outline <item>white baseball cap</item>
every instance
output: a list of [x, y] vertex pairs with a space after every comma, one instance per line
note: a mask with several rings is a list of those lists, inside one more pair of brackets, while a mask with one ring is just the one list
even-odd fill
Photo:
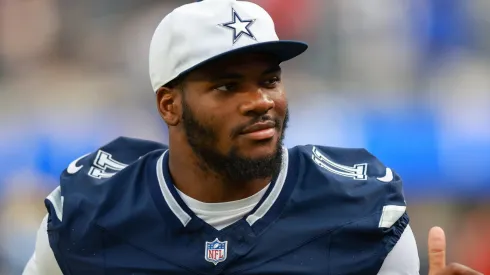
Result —
[[210, 61], [228, 54], [242, 52], [252, 52], [269, 53], [276, 56], [282, 62], [293, 58], [304, 52], [308, 46], [305, 42], [280, 40], [276, 34], [273, 20], [263, 8], [251, 2], [232, 0], [205, 0], [188, 4], [175, 9], [163, 19], [156, 29], [151, 42], [149, 53], [149, 70], [152, 87], [155, 92], [161, 87], [178, 77]]

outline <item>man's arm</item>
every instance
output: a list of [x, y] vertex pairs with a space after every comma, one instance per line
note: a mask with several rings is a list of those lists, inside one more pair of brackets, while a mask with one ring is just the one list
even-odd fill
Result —
[[419, 275], [420, 264], [419, 259], [417, 247], [414, 235], [409, 225], [408, 224], [399, 240], [392, 250], [388, 255], [385, 260], [378, 274], [379, 275]]
[[37, 233], [37, 237], [36, 241], [35, 250], [32, 256], [28, 262], [22, 274], [23, 275], [63, 275], [59, 267], [49, 244], [47, 232], [47, 220], [48, 216], [46, 215], [42, 221]]

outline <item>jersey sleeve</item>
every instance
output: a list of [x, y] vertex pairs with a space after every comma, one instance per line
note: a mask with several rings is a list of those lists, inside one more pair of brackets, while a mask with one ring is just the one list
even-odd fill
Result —
[[[326, 200], [325, 217], [329, 223], [334, 223], [339, 226], [332, 231], [330, 246], [336, 248], [329, 251], [331, 259], [343, 259], [343, 255], [356, 251], [359, 261], [358, 270], [368, 270], [373, 273], [379, 271], [385, 259], [399, 241], [409, 222], [403, 190], [403, 181], [396, 171], [382, 163], [379, 159], [363, 148], [344, 148], [308, 145], [301, 148], [307, 159], [306, 169], [305, 173], [308, 184], [312, 185], [309, 189], [316, 190], [314, 195]], [[350, 262], [346, 260], [335, 260], [338, 270], [349, 268]], [[376, 258], [376, 263], [369, 264], [372, 258]]]
[[[45, 199], [45, 205], [48, 213], [47, 218], [47, 233], [49, 244], [61, 271], [65, 274], [70, 274], [73, 263], [78, 261], [78, 256], [68, 255], [67, 250], [79, 249], [85, 257], [89, 257], [89, 252], [97, 257], [92, 257], [94, 262], [102, 267], [103, 257], [93, 252], [101, 250], [103, 233], [93, 229], [97, 226], [93, 223], [100, 214], [112, 210], [111, 205], [119, 195], [124, 193], [131, 184], [137, 184], [139, 181], [131, 181], [126, 179], [136, 176], [143, 166], [142, 161], [153, 152], [168, 149], [165, 145], [154, 142], [136, 139], [121, 137], [101, 147], [96, 151], [80, 157], [71, 162], [61, 174], [59, 186]], [[84, 250], [83, 245], [89, 241], [92, 251]], [[84, 265], [75, 267], [81, 272], [85, 272]], [[87, 269], [87, 274], [99, 274]], [[112, 200], [107, 199], [112, 196]]]
[[[71, 215], [70, 210], [84, 208], [91, 207], [91, 203], [95, 205], [104, 199], [104, 192], [108, 191], [110, 185], [104, 184], [115, 175], [120, 172], [146, 155], [160, 149], [167, 149], [168, 147], [162, 144], [156, 142], [124, 137], [120, 137], [103, 146], [94, 152], [84, 155], [71, 162], [61, 174], [59, 187], [54, 190], [45, 200], [45, 204], [48, 211], [48, 230], [54, 230], [62, 224], [64, 219], [76, 218]], [[67, 203], [73, 207], [65, 207]], [[69, 197], [69, 202], [64, 201]]]
[[[404, 195], [402, 179], [395, 170], [389, 167], [384, 164], [367, 150], [362, 148], [356, 149], [319, 146], [312, 146], [310, 154], [311, 161], [314, 163], [315, 170], [322, 174], [324, 179], [335, 183], [336, 186], [332, 188], [333, 192], [339, 192], [339, 198], [345, 200], [350, 198], [359, 200], [357, 204], [353, 204], [351, 216], [356, 216], [356, 213], [363, 215], [374, 213], [379, 214], [379, 228], [389, 228], [397, 222], [406, 212], [406, 203]], [[364, 205], [364, 209], [359, 207]]]

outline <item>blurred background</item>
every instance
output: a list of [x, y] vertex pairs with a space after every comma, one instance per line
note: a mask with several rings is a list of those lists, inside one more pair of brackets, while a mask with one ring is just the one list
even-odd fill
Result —
[[[445, 228], [449, 241], [449, 259], [473, 266], [483, 272], [490, 273], [490, 16], [490, 2], [485, 0], [418, 0], [402, 1], [380, 0], [254, 0], [271, 13], [281, 38], [306, 40], [311, 48], [302, 56], [284, 65], [286, 85], [292, 117], [286, 140], [287, 146], [310, 143], [337, 146], [365, 147], [400, 174], [404, 180], [411, 225], [416, 235], [422, 263], [421, 274], [426, 274], [426, 242], [428, 229], [436, 224]], [[56, 187], [59, 174], [74, 159], [121, 135], [143, 138], [167, 142], [166, 128], [157, 113], [154, 95], [150, 86], [147, 57], [150, 38], [159, 21], [173, 8], [191, 1], [153, 0], [0, 0], [0, 275], [20, 274], [34, 248], [35, 234], [45, 213], [43, 198]]]

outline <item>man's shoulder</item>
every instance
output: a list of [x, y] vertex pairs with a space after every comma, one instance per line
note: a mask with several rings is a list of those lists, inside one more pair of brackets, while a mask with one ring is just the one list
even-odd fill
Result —
[[58, 187], [46, 198], [45, 203], [50, 214], [56, 214], [57, 220], [61, 221], [65, 217], [80, 215], [82, 212], [87, 215], [94, 215], [98, 212], [111, 210], [113, 206], [120, 202], [125, 191], [137, 193], [141, 188], [145, 188], [145, 182], [156, 176], [156, 161], [169, 148], [165, 145], [157, 142], [127, 137], [119, 137], [102, 146], [89, 154], [83, 155], [73, 160], [61, 174]]
[[[292, 190], [281, 216], [271, 230], [265, 234], [273, 247], [289, 241], [289, 245], [308, 244], [303, 246], [304, 251], [313, 250], [313, 246], [321, 243], [329, 249], [328, 266], [332, 272], [346, 272], [350, 274], [375, 274], [380, 268], [383, 260], [400, 238], [409, 222], [409, 218], [405, 210], [405, 203], [401, 186], [401, 179], [390, 169], [364, 148], [345, 148], [311, 145], [291, 147], [287, 153], [288, 169], [284, 187], [286, 191]], [[291, 234], [280, 235], [283, 231]], [[298, 249], [296, 254], [301, 255]]]
[[[400, 217], [405, 213], [406, 205], [404, 196], [402, 178], [393, 170], [384, 164], [366, 149], [362, 148], [347, 148], [311, 145], [305, 145], [289, 148], [289, 155], [296, 163], [294, 168], [300, 176], [297, 184], [298, 196], [297, 200], [316, 208], [325, 210], [331, 218], [337, 216], [339, 223], [347, 222], [350, 220], [363, 219], [370, 216], [377, 220], [380, 228], [389, 228]], [[328, 209], [336, 209], [331, 214]], [[313, 206], [313, 202], [318, 203]]]
[[164, 150], [169, 149], [167, 145], [154, 141], [143, 139], [121, 136], [107, 143], [99, 148], [98, 151], [104, 151], [115, 154], [119, 154], [122, 158], [126, 158], [128, 161], [137, 159], [143, 156], [156, 150]]
[[304, 159], [304, 165], [315, 167], [315, 170], [321, 171], [326, 177], [330, 177], [334, 176], [340, 180], [366, 180], [370, 178], [374, 178], [381, 182], [394, 182], [402, 180], [391, 168], [382, 163], [379, 159], [364, 148], [353, 148], [337, 147], [317, 145], [301, 145], [289, 149], [290, 154], [294, 155], [295, 157]]
[[139, 161], [147, 155], [159, 151], [163, 151], [168, 149], [168, 146], [157, 142], [129, 137], [118, 137], [94, 151], [79, 157], [71, 162], [63, 172], [61, 176], [61, 180], [68, 179], [73, 179], [73, 175], [79, 175], [83, 177], [87, 176], [92, 178], [101, 180], [111, 178], [116, 174], [134, 163]]

